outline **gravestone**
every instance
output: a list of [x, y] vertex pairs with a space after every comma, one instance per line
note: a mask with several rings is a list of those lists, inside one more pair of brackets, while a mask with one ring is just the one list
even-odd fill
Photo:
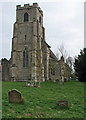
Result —
[[68, 106], [68, 101], [66, 100], [59, 100], [57, 104], [59, 106]]
[[10, 104], [11, 102], [16, 103], [20, 103], [22, 100], [21, 94], [18, 90], [14, 89], [8, 92], [9, 100]]
[[61, 80], [59, 80], [58, 83], [59, 85], [63, 85], [65, 83]]
[[30, 81], [26, 82], [26, 87], [34, 87], [34, 82]]
[[30, 82], [26, 82], [26, 86], [29, 87], [31, 87], [31, 83]]
[[35, 87], [40, 87], [40, 81], [38, 85], [38, 86], [35, 84], [37, 83], [33, 81], [29, 81], [27, 82], [26, 83], [26, 87]]

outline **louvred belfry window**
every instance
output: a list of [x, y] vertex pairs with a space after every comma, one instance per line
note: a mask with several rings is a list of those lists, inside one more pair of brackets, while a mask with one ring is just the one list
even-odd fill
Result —
[[25, 13], [24, 16], [24, 22], [28, 21], [28, 13]]

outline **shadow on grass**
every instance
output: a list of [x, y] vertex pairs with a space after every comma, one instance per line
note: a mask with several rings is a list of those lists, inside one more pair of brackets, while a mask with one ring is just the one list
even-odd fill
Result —
[[69, 110], [69, 106], [57, 106], [59, 105], [55, 106], [51, 109], [60, 110]]

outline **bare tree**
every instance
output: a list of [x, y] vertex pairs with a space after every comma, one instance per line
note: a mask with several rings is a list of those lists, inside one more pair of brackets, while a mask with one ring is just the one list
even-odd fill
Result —
[[63, 44], [61, 44], [60, 47], [59, 47], [56, 55], [59, 60], [59, 57], [63, 56], [65, 61], [66, 61], [67, 55], [68, 57], [67, 52]]
[[59, 53], [59, 52], [56, 53], [57, 60], [59, 60], [59, 56], [60, 58]]

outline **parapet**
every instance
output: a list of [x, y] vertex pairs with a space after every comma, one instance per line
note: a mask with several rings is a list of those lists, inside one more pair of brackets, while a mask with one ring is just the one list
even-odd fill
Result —
[[16, 10], [20, 10], [25, 8], [25, 9], [38, 8], [38, 9], [43, 15], [43, 13], [41, 9], [38, 4], [39, 3], [33, 3], [33, 5], [28, 4], [24, 4], [24, 6], [18, 5], [16, 6]]
[[17, 5], [16, 8], [16, 9], [20, 9], [21, 7], [21, 5]]
[[28, 8], [30, 5], [28, 4], [24, 4], [24, 8]]
[[37, 3], [33, 3], [33, 5], [28, 4], [24, 4], [24, 6], [18, 5], [17, 4], [16, 9], [28, 8], [37, 7], [38, 8], [39, 7]]
[[37, 3], [33, 3], [33, 7], [38, 7], [38, 4]]

